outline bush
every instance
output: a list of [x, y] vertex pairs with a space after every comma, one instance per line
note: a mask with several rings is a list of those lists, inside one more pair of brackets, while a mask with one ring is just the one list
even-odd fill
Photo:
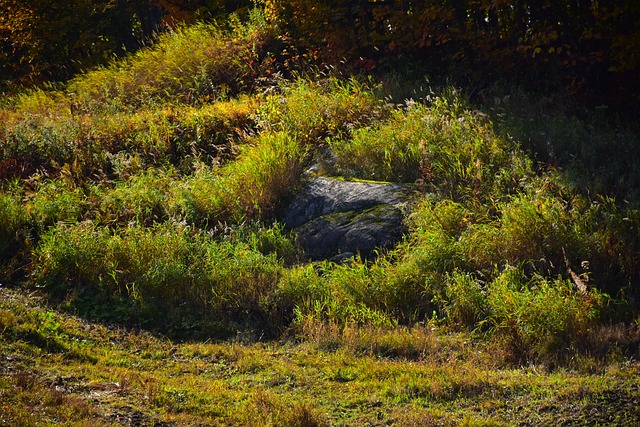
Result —
[[330, 140], [330, 146], [336, 156], [335, 165], [336, 171], [341, 175], [380, 181], [409, 182], [415, 182], [420, 176], [420, 165], [422, 158], [421, 136], [424, 130], [425, 121], [417, 114], [406, 113], [397, 109], [390, 118], [378, 127], [366, 127], [353, 131], [353, 140]]
[[396, 111], [391, 118], [377, 128], [366, 128], [355, 132], [353, 140], [334, 140], [332, 146], [336, 152], [336, 167], [341, 173], [360, 178], [410, 182], [419, 180], [425, 189], [457, 201], [476, 199], [485, 202], [511, 194], [520, 189], [524, 180], [532, 175], [531, 163], [512, 141], [496, 136], [491, 125], [481, 113], [472, 110], [460, 95], [452, 91], [446, 92], [433, 99], [430, 105], [410, 104], [406, 111]]
[[474, 328], [481, 324], [486, 318], [488, 310], [486, 291], [478, 281], [471, 274], [463, 272], [459, 270], [455, 270], [448, 274], [444, 292], [446, 299], [444, 302], [444, 309], [447, 321], [454, 326], [464, 326], [470, 328]]
[[514, 360], [555, 359], [560, 358], [583, 341], [599, 317], [604, 298], [594, 290], [588, 295], [581, 294], [570, 281], [559, 279], [546, 279], [538, 276], [529, 282], [519, 270], [508, 267], [494, 280], [487, 287], [487, 299], [490, 312], [488, 319], [492, 333], [503, 340]]
[[150, 229], [131, 227], [115, 231], [97, 227], [89, 222], [70, 226], [61, 224], [49, 231], [43, 238], [34, 255], [34, 269], [31, 280], [33, 285], [43, 287], [57, 298], [68, 298], [71, 305], [89, 315], [127, 323], [137, 323], [174, 333], [180, 331], [188, 333], [190, 328], [201, 329], [217, 324], [227, 331], [239, 326], [258, 326], [266, 331], [276, 326], [263, 323], [268, 317], [267, 311], [279, 278], [281, 265], [275, 254], [265, 255], [245, 241], [259, 241], [255, 236], [238, 240], [218, 241], [205, 234], [193, 232], [190, 228], [167, 223]]
[[111, 189], [100, 186], [93, 186], [93, 195], [99, 202], [94, 215], [96, 220], [105, 225], [124, 225], [132, 222], [138, 224], [148, 226], [166, 221], [173, 217], [178, 216], [180, 208], [177, 204], [177, 197], [174, 182], [176, 178], [174, 170], [164, 170], [148, 169], [144, 174], [132, 176], [128, 179], [116, 183], [115, 187]]
[[424, 277], [403, 263], [395, 264], [384, 254], [371, 263], [366, 263], [359, 259], [345, 265], [337, 265], [328, 262], [319, 266], [299, 267], [288, 271], [281, 280], [279, 288], [279, 296], [281, 301], [295, 308], [297, 326], [305, 330], [311, 328], [315, 325], [332, 324], [340, 328], [346, 325], [389, 327], [400, 323], [411, 324], [421, 319], [430, 303], [430, 294], [425, 291]]
[[7, 261], [16, 256], [19, 250], [23, 249], [24, 229], [30, 221], [29, 217], [20, 197], [13, 192], [0, 193], [0, 263]]
[[142, 110], [131, 113], [103, 114], [92, 116], [92, 133], [90, 137], [98, 141], [99, 146], [113, 155], [123, 151], [138, 154], [146, 165], [162, 165], [170, 163], [176, 166], [190, 166], [195, 161], [200, 161], [210, 165], [221, 163], [233, 159], [236, 153], [233, 144], [253, 126], [251, 116], [255, 108], [254, 102], [247, 97], [198, 107], [179, 105], [165, 105], [161, 108]]
[[25, 178], [40, 169], [48, 169], [55, 165], [62, 165], [66, 163], [72, 163], [77, 149], [77, 143], [81, 138], [81, 123], [70, 117], [53, 118], [37, 115], [23, 114], [6, 123], [0, 125], [0, 138], [4, 142], [0, 147], [0, 179], [15, 177]]
[[[182, 172], [190, 172], [194, 163], [198, 161], [211, 165], [232, 160], [235, 156], [234, 142], [238, 141], [254, 126], [250, 117], [255, 109], [254, 101], [245, 98], [199, 107], [165, 105], [161, 108], [142, 110], [131, 113], [103, 114], [49, 118], [43, 114], [31, 115], [22, 111], [15, 113], [10, 122], [0, 125], [0, 136], [7, 142], [0, 147], [4, 159], [0, 164], [0, 179], [15, 176], [25, 177], [38, 170], [58, 171], [67, 166], [77, 180], [82, 181], [95, 174], [125, 178], [146, 166], [161, 166], [172, 164], [180, 168]], [[130, 170], [124, 169], [122, 163], [126, 158], [135, 158], [139, 166]]]
[[59, 222], [74, 223], [80, 219], [86, 206], [83, 193], [80, 189], [70, 187], [62, 180], [47, 181], [34, 178], [30, 183], [32, 188], [27, 188], [17, 181], [7, 186], [5, 190], [0, 195], [0, 260], [16, 257], [21, 250], [26, 248], [38, 240], [39, 236], [47, 231], [49, 227], [53, 226]]
[[281, 202], [298, 183], [306, 151], [295, 138], [282, 132], [276, 133], [264, 132], [243, 149], [237, 160], [220, 169], [202, 169], [191, 179], [186, 181], [183, 190], [184, 204], [188, 220], [200, 225], [229, 221], [242, 222], [243, 219], [267, 219], [273, 214]]
[[74, 188], [61, 180], [51, 180], [53, 181], [37, 182], [34, 191], [25, 196], [24, 202], [29, 213], [37, 235], [45, 232], [49, 227], [54, 225], [59, 222], [74, 223], [80, 220], [86, 208], [86, 201], [82, 190], [78, 188]]

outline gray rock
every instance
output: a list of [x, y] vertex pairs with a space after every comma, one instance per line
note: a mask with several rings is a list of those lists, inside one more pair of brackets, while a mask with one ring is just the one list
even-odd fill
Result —
[[351, 182], [325, 178], [312, 178], [283, 211], [281, 218], [287, 228], [294, 230], [297, 234], [299, 243], [312, 260], [332, 259], [336, 261], [343, 261], [357, 253], [364, 258], [374, 257], [376, 249], [393, 247], [401, 238], [405, 230], [403, 222], [406, 207], [410, 197], [411, 187], [405, 185], [363, 182]]

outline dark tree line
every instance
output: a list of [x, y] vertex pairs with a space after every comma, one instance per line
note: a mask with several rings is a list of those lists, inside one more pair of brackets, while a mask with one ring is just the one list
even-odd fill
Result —
[[344, 63], [368, 71], [405, 59], [453, 77], [489, 81], [501, 78], [514, 79], [538, 85], [560, 85], [569, 93], [579, 93], [610, 102], [637, 102], [640, 85], [640, 2], [631, 0], [257, 0], [0, 0], [0, 82], [15, 81], [30, 84], [50, 80], [65, 80], [79, 71], [135, 50], [152, 39], [154, 34], [179, 22], [225, 18], [230, 12], [246, 10], [254, 5], [264, 8], [267, 18], [280, 27], [284, 43], [322, 62], [333, 64]]
[[487, 81], [501, 78], [514, 79], [539, 85], [561, 85], [564, 90], [611, 102], [637, 102], [640, 86], [640, 2], [633, 0], [335, 0], [319, 2], [312, 0], [263, 0], [267, 13], [295, 41], [329, 62], [351, 58], [355, 64], [367, 68], [400, 58], [407, 58], [451, 76]]

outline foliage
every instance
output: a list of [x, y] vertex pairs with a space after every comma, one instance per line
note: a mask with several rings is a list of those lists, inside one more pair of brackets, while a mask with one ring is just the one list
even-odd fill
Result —
[[398, 57], [412, 57], [419, 61], [430, 63], [433, 71], [486, 82], [502, 77], [543, 86], [565, 87], [567, 93], [603, 96], [612, 102], [628, 101], [637, 102], [638, 81], [632, 74], [639, 64], [637, 47], [639, 10], [635, 3], [615, 1], [610, 4], [573, 1], [521, 1], [514, 2], [481, 0], [412, 2], [401, 0], [386, 2], [357, 2], [346, 0], [335, 0], [321, 4], [308, 0], [264, 0], [265, 14], [280, 27], [286, 41], [301, 46], [329, 63], [336, 64], [346, 58], [351, 69], [367, 72]]
[[212, 224], [232, 220], [239, 223], [244, 219], [265, 219], [272, 215], [279, 206], [280, 201], [284, 199], [297, 184], [306, 151], [296, 139], [282, 132], [273, 134], [265, 132], [255, 139], [254, 144], [246, 146], [237, 160], [221, 170], [211, 169], [202, 169], [191, 178], [185, 182], [182, 193], [184, 198], [185, 213], [188, 220], [200, 225]]
[[282, 93], [268, 95], [258, 111], [258, 123], [261, 129], [286, 132], [293, 134], [303, 143], [315, 146], [321, 145], [327, 137], [349, 136], [354, 130], [384, 116], [385, 112], [371, 89], [361, 82], [355, 80], [343, 81], [333, 77], [316, 82], [305, 79], [299, 79], [292, 83], [282, 85]]
[[21, 240], [20, 236], [25, 226], [28, 222], [28, 217], [23, 206], [21, 204], [21, 198], [16, 194], [9, 193], [0, 195], [0, 260], [5, 260], [14, 256], [19, 251]]
[[0, 127], [0, 136], [4, 141], [0, 149], [4, 159], [0, 163], [0, 178], [27, 177], [36, 171], [63, 172], [73, 175], [77, 181], [83, 181], [82, 176], [101, 175], [107, 177], [126, 178], [146, 167], [172, 164], [189, 173], [196, 162], [203, 162], [212, 165], [224, 162], [236, 156], [234, 144], [253, 126], [251, 116], [256, 107], [254, 101], [244, 98], [197, 108], [184, 105], [166, 105], [162, 107], [139, 110], [132, 114], [119, 113], [109, 114], [103, 113], [74, 116], [60, 112], [53, 114], [55, 108], [66, 108], [50, 98], [49, 102], [39, 100], [41, 94], [37, 92], [29, 96], [24, 96], [5, 122]]
[[[263, 1], [266, 16], [256, 10], [214, 25], [174, 26], [157, 43], [107, 67], [77, 76], [68, 85], [23, 91], [0, 99], [0, 355], [0, 424], [139, 425], [453, 425], [576, 424], [637, 425], [640, 273], [640, 217], [637, 181], [638, 138], [634, 125], [604, 108], [577, 110], [558, 95], [535, 96], [502, 82], [478, 92], [429, 87], [422, 76], [346, 77], [330, 67], [287, 80], [276, 73], [306, 59], [344, 56], [346, 65], [366, 72], [393, 52], [406, 58], [427, 58], [438, 68], [454, 57], [456, 69], [513, 59], [490, 76], [523, 70], [536, 82], [542, 66], [564, 79], [584, 62], [581, 54], [603, 50], [611, 42], [610, 19], [633, 23], [632, 6], [538, 2], [550, 20], [528, 2], [362, 2]], [[406, 233], [401, 243], [368, 259], [308, 262], [296, 244], [294, 231], [277, 222], [287, 200], [311, 175], [407, 182]], [[152, 3], [167, 10], [164, 23], [247, 6], [246, 1], [157, 1]], [[633, 70], [633, 48], [619, 46], [581, 71], [605, 77]], [[11, 11], [11, 30], [0, 13], [0, 40], [8, 30], [25, 36], [14, 53], [30, 50], [31, 6], [45, 4], [35, 0]], [[594, 70], [612, 62], [618, 48], [625, 50], [630, 69]], [[569, 24], [600, 17], [592, 36]], [[136, 2], [92, 2], [106, 7], [131, 6]], [[578, 80], [564, 87], [580, 88]]]
[[420, 181], [425, 190], [434, 190], [446, 197], [454, 200], [497, 197], [516, 191], [521, 183], [531, 175], [531, 165], [529, 161], [512, 141], [496, 136], [491, 125], [480, 112], [470, 110], [463, 97], [454, 92], [433, 98], [431, 105], [410, 102], [405, 111], [397, 111], [391, 119], [386, 121], [378, 128], [367, 128], [357, 131], [352, 140], [332, 141], [331, 145], [336, 154], [336, 169], [341, 173], [359, 178], [406, 182]]
[[524, 282], [518, 272], [506, 269], [499, 277], [488, 285], [487, 298], [491, 313], [488, 318], [494, 333], [503, 336], [512, 355], [520, 359], [550, 358], [567, 349], [581, 344], [597, 320], [602, 302], [597, 291], [587, 296], [580, 294], [571, 282], [564, 280], [548, 280], [538, 277], [528, 283]]
[[193, 1], [139, 0], [127, 1], [102, 0], [96, 1], [74, 0], [57, 1], [41, 0], [18, 1], [12, 0], [1, 0], [0, 9], [0, 73], [5, 81], [0, 81], [2, 86], [12, 83], [32, 85], [44, 82], [66, 80], [93, 67], [107, 64], [115, 57], [121, 57], [138, 50], [154, 40], [160, 32], [168, 31], [182, 24], [217, 20], [221, 23], [230, 22], [231, 13], [247, 15], [252, 2], [235, 0]]
[[127, 51], [135, 50], [152, 37], [154, 31], [158, 29], [160, 10], [145, 0], [138, 0], [129, 2], [69, 0], [53, 2], [46, 0], [31, 0], [27, 1], [3, 0], [0, 4], [1, 15], [0, 32], [1, 71], [4, 78], [13, 78], [27, 84], [39, 83], [43, 81], [67, 79], [82, 70], [108, 61], [114, 55], [122, 55]]

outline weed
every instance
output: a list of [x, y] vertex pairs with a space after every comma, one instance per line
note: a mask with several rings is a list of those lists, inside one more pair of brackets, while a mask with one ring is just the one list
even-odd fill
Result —
[[548, 280], [540, 278], [531, 282], [526, 282], [520, 270], [508, 269], [488, 285], [487, 297], [490, 313], [488, 317], [493, 333], [505, 338], [512, 356], [517, 360], [529, 360], [533, 358], [552, 359], [560, 359], [573, 347], [584, 340], [598, 318], [601, 309], [602, 299], [596, 291], [587, 296], [577, 292], [573, 284], [562, 279]]
[[486, 294], [480, 283], [471, 274], [462, 272], [455, 269], [452, 273], [447, 274], [447, 279], [445, 291], [445, 295], [447, 300], [444, 305], [447, 319], [453, 325], [462, 325], [467, 327], [474, 328], [486, 319], [488, 307]]
[[491, 125], [481, 113], [472, 111], [461, 96], [455, 92], [445, 93], [441, 96], [433, 98], [430, 105], [410, 103], [406, 110], [396, 110], [390, 118], [377, 127], [361, 129], [354, 134], [353, 139], [332, 140], [331, 145], [336, 153], [336, 167], [339, 172], [361, 178], [408, 182], [420, 180], [425, 189], [434, 190], [445, 197], [456, 200], [479, 199], [486, 202], [492, 198], [499, 198], [517, 191], [524, 180], [532, 175], [531, 164], [513, 141], [497, 136]]
[[265, 219], [273, 215], [280, 203], [298, 183], [306, 151], [296, 139], [282, 132], [274, 134], [266, 133], [255, 139], [253, 144], [246, 146], [236, 161], [219, 170], [202, 169], [191, 179], [187, 181], [183, 195], [187, 219], [199, 225], [212, 224], [229, 220], [240, 222], [244, 219]]
[[149, 226], [155, 224], [164, 222], [179, 213], [179, 208], [175, 206], [177, 197], [173, 185], [175, 173], [171, 170], [161, 171], [148, 168], [144, 174], [132, 176], [127, 180], [118, 182], [113, 189], [93, 187], [93, 196], [101, 201], [94, 214], [97, 220], [106, 225], [115, 224], [128, 224], [135, 223]]
[[389, 120], [383, 122], [379, 128], [367, 127], [355, 130], [352, 140], [330, 140], [330, 146], [336, 156], [335, 166], [336, 172], [342, 175], [381, 181], [408, 182], [415, 182], [419, 177], [419, 168], [422, 157], [421, 141], [425, 123], [419, 113], [406, 113], [400, 109], [394, 112]]
[[0, 193], [0, 260], [4, 261], [14, 257], [21, 248], [22, 244], [21, 234], [24, 234], [24, 228], [31, 222], [25, 208], [21, 203], [20, 193], [15, 191], [10, 193]]
[[[137, 227], [130, 227], [113, 233], [89, 223], [72, 226], [62, 225], [54, 228], [44, 236], [36, 255], [37, 262], [32, 281], [37, 286], [42, 286], [54, 295], [74, 298], [76, 306], [89, 314], [127, 322], [140, 322], [169, 331], [205, 327], [208, 322], [224, 321], [226, 325], [262, 320], [268, 311], [270, 295], [275, 289], [281, 266], [275, 254], [265, 255], [241, 240], [219, 242], [206, 235], [190, 232], [189, 228], [166, 224], [148, 230]], [[254, 234], [248, 241], [259, 247], [259, 241]], [[268, 329], [271, 325], [261, 325]]]

